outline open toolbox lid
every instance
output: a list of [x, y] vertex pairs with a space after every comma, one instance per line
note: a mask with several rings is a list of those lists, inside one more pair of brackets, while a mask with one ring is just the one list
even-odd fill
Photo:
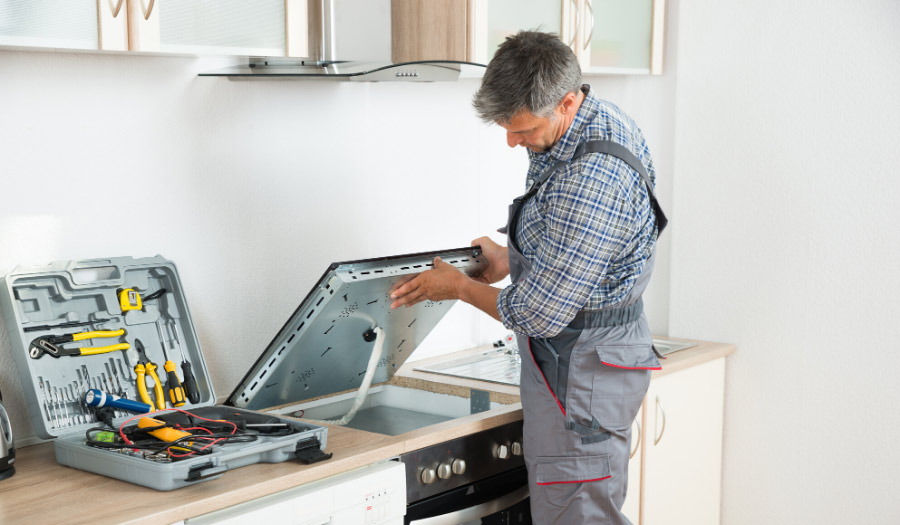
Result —
[[[0, 308], [10, 341], [10, 347], [19, 371], [34, 430], [42, 438], [49, 439], [82, 433], [95, 424], [79, 413], [79, 398], [89, 387], [111, 392], [121, 388], [129, 398], [137, 399], [135, 339], [141, 339], [151, 360], [158, 365], [157, 373], [165, 382], [164, 360], [157, 321], [163, 324], [163, 337], [169, 341], [169, 359], [180, 364], [183, 356], [191, 364], [201, 399], [190, 407], [215, 406], [215, 395], [175, 263], [160, 256], [140, 258], [127, 257], [55, 262], [46, 265], [18, 266], [0, 280]], [[112, 338], [94, 338], [64, 343], [65, 349], [99, 347], [116, 343], [129, 343], [128, 350], [79, 357], [42, 355], [37, 358], [29, 356], [29, 347], [36, 338], [102, 330], [115, 331], [124, 329], [124, 335]], [[123, 310], [117, 292], [129, 288], [137, 290], [144, 298], [165, 287], [166, 292], [154, 300], [144, 302], [141, 309]], [[131, 416], [122, 416], [115, 419], [117, 425]]]
[[373, 384], [387, 381], [457, 301], [424, 301], [410, 307], [391, 310], [390, 290], [396, 283], [430, 268], [436, 255], [471, 276], [479, 274], [488, 265], [478, 246], [456, 249], [334, 263], [329, 267], [228, 398], [226, 404], [249, 409], [269, 408], [358, 388], [362, 382], [375, 341], [365, 341], [363, 334], [378, 326], [385, 332], [382, 356], [373, 379]]

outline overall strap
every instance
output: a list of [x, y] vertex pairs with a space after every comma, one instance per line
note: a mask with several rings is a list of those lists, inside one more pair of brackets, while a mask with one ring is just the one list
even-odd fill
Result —
[[573, 159], [581, 156], [587, 153], [600, 153], [610, 155], [619, 158], [633, 169], [640, 174], [648, 193], [656, 218], [658, 229], [660, 235], [668, 223], [668, 220], [663, 212], [654, 192], [652, 183], [645, 167], [638, 157], [631, 152], [628, 148], [616, 142], [605, 140], [596, 140], [580, 144], [576, 149], [574, 154]]

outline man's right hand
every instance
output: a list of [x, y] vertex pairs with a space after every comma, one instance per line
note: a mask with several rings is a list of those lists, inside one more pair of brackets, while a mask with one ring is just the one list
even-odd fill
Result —
[[490, 284], [496, 283], [509, 275], [509, 264], [507, 247], [501, 246], [488, 237], [484, 236], [472, 241], [471, 246], [479, 245], [484, 255], [488, 262], [488, 267], [479, 275], [474, 277], [475, 280], [483, 283]]

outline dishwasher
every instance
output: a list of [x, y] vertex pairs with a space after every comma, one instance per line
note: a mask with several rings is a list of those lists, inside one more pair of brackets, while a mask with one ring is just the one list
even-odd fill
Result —
[[274, 523], [285, 525], [403, 525], [406, 505], [405, 476], [404, 464], [396, 461], [387, 461], [347, 472], [186, 520], [182, 523], [189, 525], [236, 525], [250, 523]]

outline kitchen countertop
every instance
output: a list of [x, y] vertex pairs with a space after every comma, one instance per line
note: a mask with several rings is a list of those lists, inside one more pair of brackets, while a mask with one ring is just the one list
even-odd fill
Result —
[[[303, 465], [295, 460], [276, 464], [260, 463], [226, 472], [222, 478], [167, 492], [163, 492], [59, 465], [55, 461], [52, 443], [46, 443], [18, 449], [16, 459], [17, 473], [11, 478], [0, 482], [0, 523], [59, 523], [96, 525], [106, 523], [172, 523], [394, 457], [403, 453], [522, 419], [517, 387], [414, 371], [413, 368], [427, 363], [453, 359], [490, 348], [480, 347], [436, 358], [405, 364], [390, 382], [399, 385], [467, 397], [471, 388], [490, 392], [492, 400], [510, 405], [437, 424], [396, 436], [389, 436], [341, 427], [329, 426], [326, 451], [334, 454], [332, 459], [312, 465]], [[693, 341], [699, 345], [669, 355], [661, 370], [652, 373], [657, 377], [728, 355], [736, 351], [733, 345]]]

